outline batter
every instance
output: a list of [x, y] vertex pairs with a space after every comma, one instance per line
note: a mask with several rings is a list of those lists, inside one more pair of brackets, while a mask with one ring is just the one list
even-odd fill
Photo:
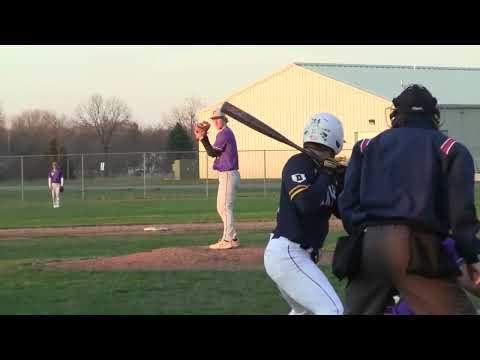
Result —
[[[325, 168], [317, 166], [310, 156], [301, 153], [291, 157], [283, 168], [280, 201], [277, 217], [277, 225], [272, 234], [264, 254], [264, 264], [267, 273], [279, 288], [281, 294], [291, 307], [290, 315], [339, 315], [343, 314], [343, 306], [333, 287], [317, 265], [318, 254], [329, 231], [329, 220], [332, 213], [336, 213], [336, 201], [341, 182], [335, 174]], [[304, 129], [304, 147], [317, 154], [319, 158], [332, 158], [341, 151], [344, 142], [342, 123], [334, 116], [327, 113], [315, 114]]]

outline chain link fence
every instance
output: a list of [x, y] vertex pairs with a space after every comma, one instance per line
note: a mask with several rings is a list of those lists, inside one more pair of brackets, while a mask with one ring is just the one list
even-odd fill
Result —
[[[216, 196], [218, 187], [217, 172], [213, 170], [213, 158], [202, 152], [155, 152], [70, 154], [54, 156], [48, 155], [0, 156], [0, 198], [26, 200], [45, 199], [48, 194], [48, 174], [53, 160], [58, 162], [64, 174], [65, 190], [64, 196], [86, 200], [129, 199], [174, 199], [190, 198], [203, 199]], [[275, 151], [263, 150], [259, 151], [239, 151], [239, 160], [241, 180], [238, 196], [268, 196], [273, 193], [277, 194], [280, 188], [281, 169], [289, 157], [297, 152], [293, 150]]]
[[[217, 172], [213, 170], [213, 158], [208, 157], [205, 152], [140, 152], [138, 153], [109, 153], [71, 154], [54, 156], [48, 155], [6, 156], [0, 157], [0, 198], [26, 200], [45, 199], [48, 194], [48, 186], [47, 175], [52, 161], [57, 161], [64, 173], [66, 197], [87, 200], [128, 199], [179, 199], [186, 198], [203, 199], [216, 196], [218, 187]], [[282, 169], [285, 163], [297, 151], [293, 150], [257, 150], [255, 151], [239, 151], [239, 161], [241, 180], [238, 196], [245, 197], [264, 197], [274, 194], [278, 194]], [[477, 171], [479, 171], [480, 159], [475, 158]], [[480, 173], [477, 172], [476, 180], [480, 182]]]

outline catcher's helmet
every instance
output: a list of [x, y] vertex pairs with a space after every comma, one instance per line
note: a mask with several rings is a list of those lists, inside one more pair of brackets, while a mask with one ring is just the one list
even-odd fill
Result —
[[401, 94], [393, 99], [394, 108], [390, 115], [390, 118], [394, 127], [400, 125], [396, 123], [398, 115], [416, 114], [420, 114], [432, 119], [436, 126], [438, 127], [439, 123], [440, 115], [437, 105], [437, 100], [426, 87], [418, 84], [412, 84], [405, 89]]

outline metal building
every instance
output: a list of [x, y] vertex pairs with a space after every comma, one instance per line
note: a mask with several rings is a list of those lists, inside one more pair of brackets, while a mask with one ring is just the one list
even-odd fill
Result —
[[[208, 120], [213, 109], [228, 101], [264, 121], [293, 141], [301, 145], [303, 126], [310, 116], [318, 112], [329, 112], [340, 118], [344, 125], [346, 142], [341, 156], [349, 157], [353, 146], [357, 140], [367, 137], [371, 138], [389, 127], [388, 117], [392, 99], [400, 93], [405, 86], [412, 83], [418, 83], [426, 86], [439, 101], [443, 125], [442, 130], [469, 148], [475, 158], [477, 167], [480, 167], [480, 126], [478, 120], [480, 116], [480, 93], [477, 88], [480, 83], [480, 68], [465, 68], [410, 66], [364, 65], [308, 63], [294, 63], [250, 85], [199, 111], [198, 115], [199, 121]], [[242, 178], [279, 178], [285, 161], [294, 153], [289, 147], [259, 134], [232, 119], [229, 124], [235, 133], [240, 154], [240, 170]], [[200, 176], [204, 178], [208, 169], [208, 178], [215, 177], [210, 164], [206, 164], [206, 156], [200, 156]], [[212, 128], [210, 137], [214, 139], [215, 131]]]

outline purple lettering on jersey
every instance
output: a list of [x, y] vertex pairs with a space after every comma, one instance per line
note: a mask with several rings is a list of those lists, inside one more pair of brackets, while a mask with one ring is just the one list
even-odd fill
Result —
[[213, 168], [214, 170], [223, 171], [238, 170], [238, 154], [236, 140], [232, 130], [229, 127], [225, 126], [217, 135], [215, 142], [213, 147], [223, 152], [214, 161]]
[[61, 183], [61, 178], [63, 178], [63, 174], [62, 170], [58, 169], [54, 170], [53, 169], [49, 171], [48, 176], [51, 180], [52, 183]]

